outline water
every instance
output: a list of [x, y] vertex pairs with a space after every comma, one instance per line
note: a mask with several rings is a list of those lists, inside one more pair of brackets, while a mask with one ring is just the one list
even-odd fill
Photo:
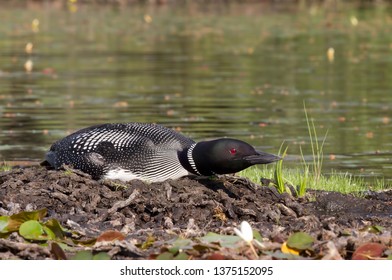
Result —
[[[329, 173], [332, 169], [368, 178], [385, 178], [392, 181], [391, 155], [392, 151], [392, 32], [392, 7], [385, 5], [362, 7], [355, 5], [317, 6], [252, 4], [211, 5], [202, 7], [192, 4], [181, 6], [115, 6], [39, 3], [32, 1], [27, 7], [3, 4], [0, 14], [0, 160], [12, 161], [29, 160], [39, 161], [53, 142], [79, 128], [103, 122], [156, 122], [176, 129], [197, 140], [228, 136], [242, 139], [265, 151], [276, 153], [283, 141], [289, 146], [286, 167], [301, 165], [300, 145], [307, 159], [311, 161], [311, 150], [304, 111], [304, 101], [321, 141], [326, 133], [324, 172]], [[24, 65], [30, 59], [33, 64], [32, 72], [27, 73]], [[326, 54], [329, 47], [334, 49], [334, 60]], [[29, 42], [33, 44], [32, 52], [28, 53], [26, 46]]]

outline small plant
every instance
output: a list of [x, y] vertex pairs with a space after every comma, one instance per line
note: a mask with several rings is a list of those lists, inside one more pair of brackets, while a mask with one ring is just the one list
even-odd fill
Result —
[[[301, 146], [300, 148], [303, 164], [303, 170], [302, 172], [298, 170], [296, 176], [296, 180], [284, 178], [282, 170], [283, 164], [283, 160], [281, 160], [276, 163], [274, 172], [273, 176], [275, 180], [275, 185], [279, 193], [289, 192], [289, 189], [284, 182], [288, 182], [292, 187], [296, 186], [295, 190], [297, 195], [301, 196], [305, 195], [306, 191], [310, 186], [314, 188], [318, 186], [320, 182], [324, 177], [322, 176], [323, 154], [323, 149], [327, 135], [327, 131], [321, 143], [319, 141], [313, 119], [309, 118], [306, 107], [304, 102], [304, 109], [307, 126], [309, 134], [311, 150], [313, 159], [312, 168], [306, 163]], [[288, 149], [288, 145], [285, 149], [281, 155], [282, 145], [279, 150], [279, 155], [284, 158]], [[245, 171], [243, 176], [247, 176], [247, 171]], [[294, 184], [290, 182], [298, 182], [298, 184]], [[310, 180], [313, 184], [309, 185]]]
[[297, 191], [297, 196], [301, 196], [300, 197], [305, 195], [307, 188], [308, 181], [309, 175], [309, 170], [308, 166], [305, 166], [304, 168], [304, 172], [302, 178], [300, 178], [300, 181], [296, 191]]
[[9, 171], [12, 169], [11, 165], [10, 165], [5, 162], [4, 161], [1, 165], [0, 163], [0, 172], [4, 172]]
[[[275, 167], [275, 171], [274, 173], [275, 183], [276, 187], [279, 193], [283, 193], [287, 191], [286, 188], [283, 176], [282, 169], [283, 164], [283, 160], [280, 160], [276, 163]], [[285, 156], [287, 152], [288, 147], [287, 146], [281, 155], [281, 151], [283, 144], [283, 142], [279, 150], [279, 154], [282, 158], [283, 159]]]
[[303, 163], [304, 171], [303, 177], [301, 178], [299, 184], [297, 188], [297, 194], [298, 196], [302, 196], [305, 195], [306, 191], [306, 190], [308, 187], [309, 169], [309, 167], [305, 160], [302, 150], [301, 146], [300, 145], [300, 150]]
[[[321, 143], [319, 141], [313, 119], [309, 119], [307, 112], [306, 106], [304, 101], [304, 109], [307, 126], [309, 135], [312, 153], [313, 163], [313, 174], [314, 184], [317, 185], [322, 175], [323, 155], [323, 149], [328, 132], [328, 130], [327, 130]], [[304, 162], [305, 167], [305, 171], [309, 167], [307, 166], [303, 156], [302, 157]], [[302, 153], [302, 148], [301, 150], [301, 155]]]

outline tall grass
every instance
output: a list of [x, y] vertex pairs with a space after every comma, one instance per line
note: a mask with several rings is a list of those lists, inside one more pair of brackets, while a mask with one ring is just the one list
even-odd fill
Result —
[[[324, 157], [323, 149], [328, 133], [328, 129], [321, 141], [319, 138], [313, 119], [309, 117], [304, 101], [304, 109], [312, 154], [312, 159], [311, 163], [307, 163], [303, 154], [302, 147], [300, 149], [302, 160], [302, 168], [290, 169], [283, 170], [283, 160], [278, 161], [275, 165], [265, 165], [261, 167], [254, 166], [240, 172], [239, 175], [246, 177], [257, 183], [263, 178], [274, 178], [274, 185], [280, 193], [289, 191], [288, 185], [293, 186], [299, 196], [305, 195], [307, 189], [334, 191], [345, 193], [362, 192], [370, 189], [375, 190], [381, 190], [386, 188], [384, 180], [377, 180], [371, 184], [367, 183], [361, 178], [355, 177], [347, 173], [338, 173], [334, 171], [330, 174], [326, 175], [322, 175], [322, 169]], [[279, 150], [279, 155], [284, 158], [288, 149], [288, 145], [281, 155], [282, 145]]]
[[[316, 186], [319, 182], [322, 174], [322, 168], [324, 157], [323, 149], [328, 132], [327, 130], [321, 143], [318, 138], [317, 131], [315, 127], [313, 118], [309, 119], [305, 103], [304, 101], [304, 110], [309, 136], [313, 162], [312, 164], [313, 178], [313, 182]], [[303, 155], [301, 147], [301, 153], [304, 165], [305, 170], [309, 171], [309, 167], [306, 162]]]

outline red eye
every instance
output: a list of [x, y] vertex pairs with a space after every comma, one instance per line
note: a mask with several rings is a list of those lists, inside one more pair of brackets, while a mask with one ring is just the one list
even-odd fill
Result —
[[235, 148], [231, 148], [230, 151], [231, 154], [233, 155], [237, 153], [237, 150]]

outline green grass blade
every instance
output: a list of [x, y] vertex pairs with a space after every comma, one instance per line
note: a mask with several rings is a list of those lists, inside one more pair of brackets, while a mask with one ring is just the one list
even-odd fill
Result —
[[[279, 193], [282, 193], [286, 191], [285, 183], [283, 177], [282, 169], [283, 163], [283, 159], [285, 156], [287, 152], [288, 148], [288, 145], [285, 149], [282, 155], [280, 155], [280, 151], [282, 147], [282, 145], [279, 151], [279, 154], [282, 158], [282, 160], [279, 160], [276, 164], [274, 175], [275, 180], [276, 184], [276, 187]], [[283, 143], [282, 144], [283, 146]]]

